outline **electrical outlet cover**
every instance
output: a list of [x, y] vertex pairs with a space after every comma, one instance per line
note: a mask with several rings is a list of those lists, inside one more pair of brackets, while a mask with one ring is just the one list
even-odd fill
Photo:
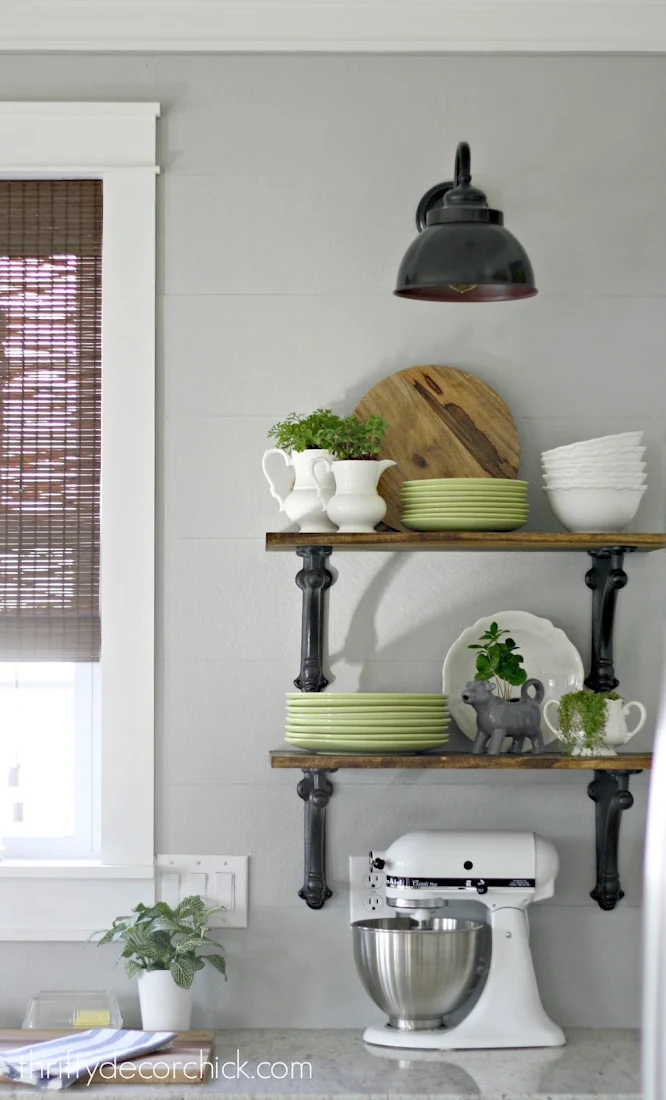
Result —
[[385, 888], [385, 874], [370, 869], [367, 854], [363, 856], [349, 856], [350, 907], [350, 922], [368, 919], [369, 915], [378, 916], [390, 915], [387, 906]]

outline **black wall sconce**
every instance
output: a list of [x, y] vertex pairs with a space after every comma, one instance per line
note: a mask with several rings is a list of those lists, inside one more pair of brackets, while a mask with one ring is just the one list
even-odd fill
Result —
[[394, 293], [400, 297], [436, 301], [479, 302], [514, 300], [534, 296], [537, 290], [529, 257], [519, 242], [504, 226], [502, 211], [489, 209], [486, 194], [471, 185], [471, 158], [469, 145], [463, 141], [457, 147], [453, 182], [438, 183], [425, 194], [418, 205], [416, 219], [419, 235], [409, 247], [401, 263]]

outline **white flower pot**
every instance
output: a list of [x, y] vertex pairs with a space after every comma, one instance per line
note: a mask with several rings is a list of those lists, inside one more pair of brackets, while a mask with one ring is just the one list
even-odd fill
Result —
[[[579, 743], [573, 750], [573, 755], [588, 756], [617, 756], [615, 749], [625, 744], [640, 731], [646, 720], [646, 710], [642, 703], [634, 701], [625, 704], [622, 699], [606, 700], [607, 718], [603, 739], [604, 747], [597, 750], [591, 750], [583, 747], [584, 735], [581, 730], [577, 735]], [[561, 734], [558, 728], [549, 718], [548, 711], [555, 706], [559, 709], [559, 700], [551, 699], [545, 703], [543, 710], [543, 718], [550, 729], [561, 739]], [[638, 708], [639, 720], [633, 730], [628, 730], [626, 720], [627, 714], [632, 707]]]
[[151, 1031], [181, 1031], [190, 1029], [194, 988], [185, 989], [177, 986], [169, 970], [157, 970], [143, 973], [138, 977], [138, 985], [143, 1029]]
[[328, 501], [326, 508], [329, 519], [338, 526], [341, 533], [373, 533], [377, 524], [386, 516], [387, 504], [377, 491], [379, 479], [385, 470], [397, 464], [392, 460], [347, 460], [330, 462], [322, 459], [313, 471], [319, 487], [320, 499], [325, 500], [326, 485], [322, 473], [324, 469], [328, 474], [332, 470], [335, 480], [335, 494]]

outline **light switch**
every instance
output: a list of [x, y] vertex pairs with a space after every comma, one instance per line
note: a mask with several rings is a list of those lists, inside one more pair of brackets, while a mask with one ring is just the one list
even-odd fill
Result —
[[177, 907], [180, 899], [179, 894], [180, 876], [176, 873], [165, 873], [161, 874], [160, 893], [161, 900], [165, 902], [172, 908]]
[[234, 876], [233, 872], [218, 872], [215, 877], [216, 879], [216, 903], [228, 912], [233, 912], [234, 908]]
[[190, 885], [190, 894], [195, 895], [199, 895], [202, 899], [206, 899], [207, 878], [208, 876], [204, 873], [191, 873], [189, 877]]
[[209, 919], [209, 927], [214, 928], [246, 928], [248, 921], [248, 857], [231, 855], [183, 854], [165, 853], [156, 855], [156, 896], [174, 908], [188, 896], [193, 895], [202, 897], [206, 908], [215, 908]]

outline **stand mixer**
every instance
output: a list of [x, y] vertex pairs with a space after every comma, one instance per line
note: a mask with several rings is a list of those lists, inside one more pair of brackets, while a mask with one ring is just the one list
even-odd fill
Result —
[[[552, 897], [559, 864], [557, 852], [550, 842], [532, 833], [504, 832], [451, 833], [422, 831], [410, 833], [396, 840], [386, 851], [370, 852], [371, 869], [385, 872], [387, 904], [396, 909], [395, 918], [357, 921], [353, 924], [354, 956], [359, 976], [370, 997], [390, 1017], [387, 1025], [367, 1027], [363, 1038], [366, 1043], [408, 1049], [467, 1049], [562, 1046], [565, 1034], [546, 1015], [539, 996], [529, 944], [526, 908], [532, 902]], [[480, 901], [486, 908], [491, 937], [491, 956], [485, 984], [469, 1011], [453, 1027], [444, 1020], [471, 1000], [479, 969], [484, 922], [448, 917], [445, 909], [451, 902]]]

